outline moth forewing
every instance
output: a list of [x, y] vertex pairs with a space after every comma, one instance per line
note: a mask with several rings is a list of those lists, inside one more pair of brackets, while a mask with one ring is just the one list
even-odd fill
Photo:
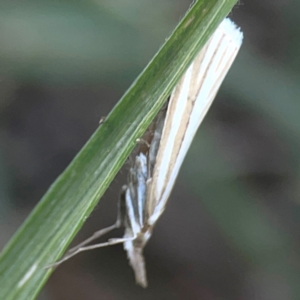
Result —
[[172, 189], [185, 156], [189, 148], [195, 134], [210, 106], [223, 80], [231, 66], [237, 54], [242, 42], [243, 35], [233, 22], [226, 18], [219, 26], [205, 46], [196, 57], [174, 90], [170, 98], [156, 161], [153, 172], [152, 179], [147, 191], [147, 208], [150, 214], [149, 224], [154, 224], [163, 211]]
[[147, 161], [146, 156], [142, 153], [136, 156], [133, 166], [130, 170], [129, 177], [129, 181], [127, 187], [125, 191], [125, 203], [126, 211], [125, 224], [126, 230], [132, 231], [131, 236], [137, 236], [141, 231], [141, 229], [144, 225], [144, 218], [145, 214], [144, 211], [146, 199], [147, 180], [148, 176]]
[[127, 239], [124, 243], [124, 248], [126, 251], [130, 264], [134, 271], [136, 282], [146, 288], [147, 282], [144, 258], [142, 253], [145, 245], [150, 235], [144, 235], [143, 230], [145, 223], [145, 209], [146, 193], [148, 174], [148, 169], [147, 158], [143, 153], [139, 153], [135, 158], [134, 164], [130, 170], [130, 176], [127, 188], [125, 188], [125, 204], [126, 210], [124, 218], [125, 231], [124, 238]]
[[[54, 267], [73, 256], [83, 251], [123, 243], [130, 263], [135, 273], [136, 282], [143, 287], [147, 287], [147, 281], [143, 253], [143, 249], [151, 235], [153, 226], [164, 210], [181, 165], [196, 132], [211, 104], [240, 47], [242, 40], [242, 34], [229, 19], [225, 19], [219, 26], [213, 35], [189, 67], [172, 93], [167, 108], [162, 108], [155, 121], [150, 127], [151, 134], [147, 134], [144, 140], [147, 147], [143, 146], [139, 147], [130, 170], [127, 185], [123, 186], [119, 206], [118, 219], [114, 225], [99, 231], [76, 247], [70, 250], [64, 258], [48, 267]], [[89, 246], [87, 244], [112, 230], [121, 226], [125, 228], [124, 238], [111, 239], [107, 242]]]

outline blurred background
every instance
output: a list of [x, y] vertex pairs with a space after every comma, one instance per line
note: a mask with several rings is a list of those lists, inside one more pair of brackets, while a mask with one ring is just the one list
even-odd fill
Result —
[[[121, 245], [80, 254], [60, 267], [55, 271], [39, 296], [39, 300], [126, 299], [193, 299], [214, 300], [218, 299], [263, 300], [299, 299], [300, 289], [300, 207], [300, 100], [300, 26], [300, 0], [241, 0], [229, 16], [243, 29], [245, 37], [241, 50], [186, 158], [166, 211], [156, 226], [153, 236], [145, 250], [149, 284], [149, 288], [145, 290], [136, 285]], [[2, 0], [0, 4], [0, 144], [0, 243], [1, 249], [32, 210], [49, 186], [64, 169], [96, 129], [100, 118], [108, 113], [169, 35], [191, 4], [191, 0], [130, 0], [124, 1], [94, 0], [54, 0], [38, 1]], [[74, 241], [74, 245], [91, 235], [96, 230], [115, 222], [117, 200], [121, 186], [126, 180], [126, 164]], [[111, 236], [120, 236], [123, 231], [116, 231]]]

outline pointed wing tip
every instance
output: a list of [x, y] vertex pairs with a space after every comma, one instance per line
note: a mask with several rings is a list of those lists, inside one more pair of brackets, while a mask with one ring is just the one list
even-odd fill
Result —
[[243, 33], [239, 27], [230, 19], [229, 18], [225, 18], [222, 22], [220, 26], [225, 33], [227, 35], [236, 43], [238, 47], [242, 44], [243, 38]]

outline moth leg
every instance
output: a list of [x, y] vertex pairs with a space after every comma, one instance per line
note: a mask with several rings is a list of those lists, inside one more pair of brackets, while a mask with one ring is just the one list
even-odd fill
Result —
[[[91, 249], [93, 249], [93, 245], [88, 247], [82, 247], [84, 246], [96, 239], [97, 239], [103, 235], [113, 230], [124, 226], [125, 219], [126, 213], [125, 194], [126, 194], [127, 187], [125, 184], [122, 188], [118, 203], [118, 208], [117, 219], [115, 223], [113, 225], [95, 232], [93, 235], [78, 245], [70, 249], [64, 257], [60, 260], [46, 267], [47, 268], [55, 267], [77, 254], [77, 253]], [[116, 243], [122, 243], [122, 241], [118, 242], [108, 241], [108, 242], [95, 245], [94, 246], [99, 247], [103, 247], [112, 245]]]
[[82, 242], [76, 246], [72, 248], [67, 251], [67, 255], [72, 253], [78, 249], [84, 246], [97, 239], [113, 230], [121, 227], [124, 226], [124, 216], [126, 212], [125, 201], [125, 193], [127, 188], [128, 187], [124, 185], [121, 192], [118, 203], [118, 210], [116, 223], [111, 226], [107, 227], [95, 232], [92, 236]]
[[101, 125], [105, 122], [106, 118], [106, 116], [101, 116], [101, 117], [99, 121], [99, 125]]
[[81, 252], [91, 250], [98, 248], [100, 248], [110, 246], [117, 244], [123, 243], [129, 241], [133, 240], [137, 237], [129, 237], [127, 238], [121, 238], [111, 239], [107, 242], [102, 243], [79, 248], [72, 252], [73, 253], [68, 254], [60, 260], [54, 263], [47, 266], [46, 268], [51, 268], [56, 267], [65, 261], [76, 255]]
[[117, 220], [117, 222], [111, 226], [107, 227], [93, 233], [93, 235], [79, 244], [72, 248], [67, 251], [67, 254], [70, 254], [74, 252], [78, 249], [88, 244], [96, 239], [97, 239], [113, 230], [118, 228], [120, 227]]

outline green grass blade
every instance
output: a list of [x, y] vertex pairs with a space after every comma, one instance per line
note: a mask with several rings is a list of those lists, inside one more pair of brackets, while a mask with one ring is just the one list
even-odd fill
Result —
[[49, 189], [39, 204], [28, 218], [3, 251], [0, 260], [0, 299], [33, 299], [44, 284], [51, 272], [43, 267], [60, 257], [96, 204], [136, 144], [136, 139], [140, 137], [146, 129], [189, 64], [220, 22], [230, 11], [237, 0], [202, 0], [196, 2], [165, 44], [130, 88], [105, 121], [98, 129], [68, 167], [59, 177]]

